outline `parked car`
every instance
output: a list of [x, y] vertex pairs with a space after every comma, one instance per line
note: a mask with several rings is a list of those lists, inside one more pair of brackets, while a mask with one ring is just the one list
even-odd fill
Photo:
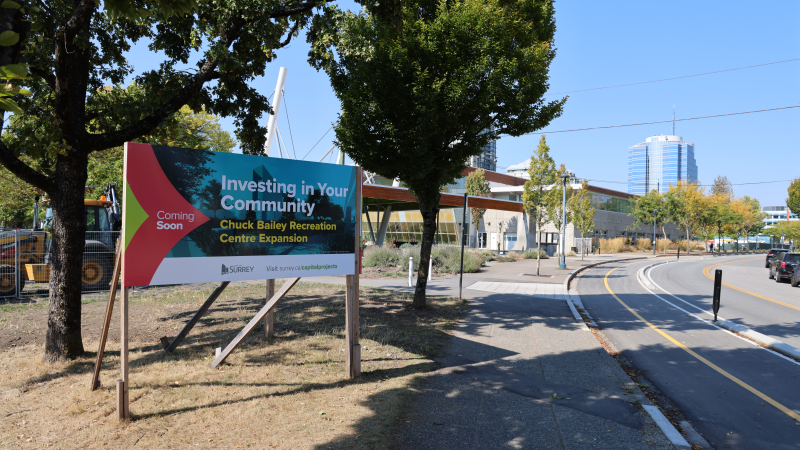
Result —
[[[772, 262], [776, 255], [781, 255], [779, 254], [787, 252], [789, 251], [785, 249], [773, 248], [768, 251], [766, 258], [765, 268], [770, 268]], [[769, 279], [772, 279], [771, 275]]]
[[775, 257], [773, 261], [770, 270], [769, 278], [774, 279], [778, 282], [792, 278], [795, 274], [795, 267], [800, 264], [800, 253], [790, 252], [784, 252]]

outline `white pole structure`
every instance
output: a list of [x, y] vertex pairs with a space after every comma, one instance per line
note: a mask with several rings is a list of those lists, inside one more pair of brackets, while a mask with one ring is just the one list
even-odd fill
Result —
[[[286, 159], [290, 159], [290, 155], [288, 151], [288, 147], [287, 147], [280, 131], [279, 127], [276, 124], [276, 130], [282, 146], [286, 153]], [[283, 158], [283, 156], [281, 153], [281, 157]]]
[[428, 281], [432, 281], [432, 257], [431, 255], [429, 262], [428, 277]]
[[413, 286], [413, 257], [409, 257], [409, 271], [408, 286], [411, 287]]
[[340, 165], [344, 165], [345, 161], [345, 156], [344, 152], [340, 149], [337, 158], [337, 164]]
[[266, 156], [270, 156], [271, 146], [276, 133], [277, 123], [277, 118], [280, 110], [288, 69], [284, 67], [281, 67], [279, 73], [273, 104], [273, 113], [270, 117], [267, 128], [268, 128], [267, 137], [264, 148], [264, 152]]
[[336, 147], [336, 144], [333, 144], [331, 148], [327, 151], [325, 153], [319, 160], [318, 162], [322, 162]]

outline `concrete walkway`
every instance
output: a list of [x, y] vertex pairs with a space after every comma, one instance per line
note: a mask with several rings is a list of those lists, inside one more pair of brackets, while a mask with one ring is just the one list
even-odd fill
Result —
[[[490, 266], [478, 276], [464, 277], [463, 297], [469, 302], [468, 312], [455, 329], [445, 355], [437, 360], [442, 367], [424, 380], [404, 420], [395, 447], [399, 449], [654, 449], [670, 449], [674, 447], [651, 417], [638, 404], [651, 404], [602, 347], [586, 326], [576, 320], [569, 308], [563, 283], [491, 281], [504, 278], [510, 272], [527, 272], [528, 260]], [[428, 292], [432, 295], [458, 296], [458, 277], [445, 277], [430, 282]], [[408, 291], [407, 280], [389, 279], [362, 279], [360, 285]], [[579, 259], [568, 263], [573, 269], [585, 265]], [[343, 283], [343, 278], [329, 277], [326, 282]]]

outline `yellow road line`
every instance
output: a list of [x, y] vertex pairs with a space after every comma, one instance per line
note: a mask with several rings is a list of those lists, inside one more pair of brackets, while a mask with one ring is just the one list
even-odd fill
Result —
[[694, 357], [743, 388], [757, 396], [775, 407], [795, 420], [800, 422], [800, 414], [790, 409], [763, 393], [744, 382], [695, 352], [649, 322], [626, 304], [612, 291], [609, 285], [608, 280], [609, 275], [617, 269], [631, 265], [636, 263], [632, 263], [623, 265], [609, 271], [604, 278], [605, 287], [610, 294], [625, 308], [640, 320], [671, 342]]
[[[800, 311], [800, 307], [776, 300], [757, 294], [735, 286], [722, 282], [723, 285], [730, 288], [773, 303], [793, 309]], [[755, 258], [751, 259], [732, 261], [716, 264], [703, 268], [703, 274], [710, 279], [714, 281], [714, 277], [710, 273], [710, 269], [718, 266], [740, 262], [744, 262], [758, 260], [763, 258]]]

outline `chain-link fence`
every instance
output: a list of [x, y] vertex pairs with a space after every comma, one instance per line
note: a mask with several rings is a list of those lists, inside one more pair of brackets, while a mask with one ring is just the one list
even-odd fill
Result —
[[[0, 231], [0, 298], [46, 296], [49, 292], [50, 267], [52, 243], [49, 233], [44, 231], [22, 230]], [[87, 232], [81, 270], [82, 293], [106, 291], [110, 288], [110, 284], [113, 274], [116, 243], [120, 236], [120, 232]]]

